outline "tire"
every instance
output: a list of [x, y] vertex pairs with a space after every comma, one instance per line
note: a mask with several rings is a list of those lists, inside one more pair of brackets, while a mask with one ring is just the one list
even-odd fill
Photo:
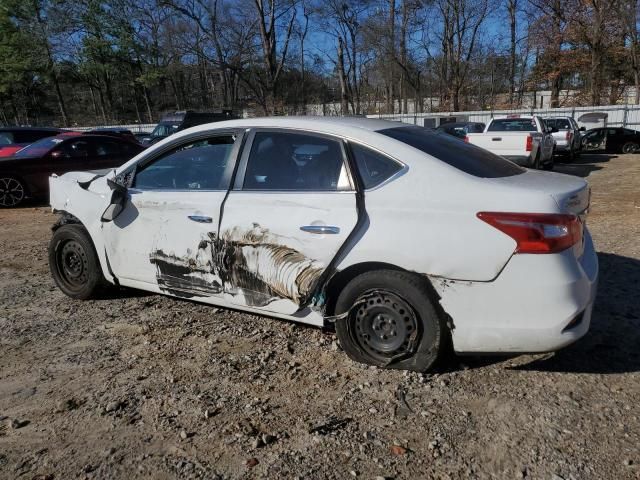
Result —
[[555, 160], [554, 161], [555, 151], [554, 153], [551, 157], [547, 163], [542, 164], [542, 169], [545, 170], [553, 170], [554, 166]]
[[539, 170], [540, 168], [540, 154], [538, 153], [535, 158], [531, 168], [534, 169]]
[[633, 142], [626, 142], [622, 147], [622, 153], [626, 154], [630, 154], [638, 152], [639, 146], [637, 143]]
[[23, 182], [17, 178], [10, 176], [0, 176], [0, 208], [13, 208], [22, 204], [26, 198], [27, 190]]
[[100, 291], [107, 283], [102, 273], [98, 257], [89, 234], [84, 226], [76, 224], [68, 224], [60, 227], [54, 232], [49, 245], [49, 265], [52, 276], [56, 284], [61, 291], [71, 298], [84, 300], [96, 297]]
[[432, 293], [425, 280], [414, 274], [393, 270], [377, 270], [361, 274], [348, 283], [337, 298], [336, 309], [337, 316], [349, 312], [347, 316], [336, 321], [336, 332], [341, 345], [348, 356], [354, 361], [386, 368], [402, 369], [422, 372], [432, 368], [447, 346], [448, 331], [443, 315], [438, 310]]

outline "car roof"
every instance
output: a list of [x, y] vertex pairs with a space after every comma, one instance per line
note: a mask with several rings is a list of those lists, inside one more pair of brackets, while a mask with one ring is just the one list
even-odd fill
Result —
[[0, 132], [8, 132], [33, 131], [58, 132], [63, 132], [64, 130], [59, 128], [53, 127], [22, 127], [16, 126], [14, 127], [0, 127]]
[[373, 132], [387, 129], [415, 125], [385, 120], [354, 116], [350, 117], [304, 116], [284, 116], [282, 117], [261, 117], [238, 119], [207, 123], [196, 126], [178, 133], [204, 131], [212, 129], [261, 127], [266, 128], [308, 129], [309, 130], [340, 134], [346, 129], [352, 129], [365, 130]]

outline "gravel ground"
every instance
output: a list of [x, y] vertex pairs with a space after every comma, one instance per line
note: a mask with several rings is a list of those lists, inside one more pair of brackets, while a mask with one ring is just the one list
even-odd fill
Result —
[[571, 165], [558, 165], [556, 170], [588, 177], [594, 191], [589, 224], [599, 252], [601, 279], [591, 330], [585, 338], [559, 353], [508, 358], [461, 357], [440, 372], [424, 375], [370, 368], [350, 362], [331, 335], [317, 329], [133, 291], [115, 292], [111, 298], [85, 302], [69, 300], [56, 289], [47, 269], [47, 244], [54, 217], [44, 206], [29, 207], [0, 213], [0, 477], [34, 479], [111, 478], [305, 478], [427, 478], [640, 479], [640, 294], [640, 156], [590, 155]]

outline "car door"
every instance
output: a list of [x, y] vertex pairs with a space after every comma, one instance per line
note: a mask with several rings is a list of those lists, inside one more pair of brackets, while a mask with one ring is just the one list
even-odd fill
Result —
[[291, 316], [309, 302], [323, 274], [354, 229], [358, 219], [355, 188], [349, 168], [342, 139], [301, 131], [257, 129], [251, 132], [243, 152], [234, 186], [225, 202], [219, 237], [219, 251], [225, 252], [221, 264], [225, 298], [228, 303]]
[[125, 285], [136, 286], [186, 298], [199, 297], [203, 299], [219, 296], [222, 287], [215, 266], [215, 250], [222, 202], [227, 194], [240, 142], [240, 134], [231, 131], [193, 135], [171, 145], [149, 158], [141, 159], [134, 169], [121, 173], [120, 180], [128, 186], [129, 200], [120, 214], [103, 228], [109, 261], [115, 276]]
[[590, 151], [604, 151], [607, 147], [607, 129], [595, 129], [587, 132], [582, 138], [582, 146], [583, 150]]

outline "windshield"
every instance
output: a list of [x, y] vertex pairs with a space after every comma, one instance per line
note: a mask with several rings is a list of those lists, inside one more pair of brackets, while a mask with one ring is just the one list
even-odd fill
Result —
[[420, 150], [468, 174], [483, 178], [496, 178], [517, 175], [527, 170], [503, 158], [488, 151], [463, 141], [453, 136], [441, 132], [428, 130], [422, 127], [414, 126], [384, 129], [377, 132], [387, 136], [393, 138]]
[[157, 125], [151, 133], [151, 137], [163, 137], [170, 136], [178, 130], [180, 123], [176, 122], [162, 122]]
[[15, 153], [15, 157], [21, 157], [42, 156], [48, 152], [57, 145], [64, 141], [62, 138], [52, 137], [47, 138], [43, 139], [29, 145]]
[[497, 119], [492, 121], [486, 131], [506, 131], [529, 132], [533, 132], [537, 131], [536, 121], [532, 118], [516, 118], [512, 119]]

